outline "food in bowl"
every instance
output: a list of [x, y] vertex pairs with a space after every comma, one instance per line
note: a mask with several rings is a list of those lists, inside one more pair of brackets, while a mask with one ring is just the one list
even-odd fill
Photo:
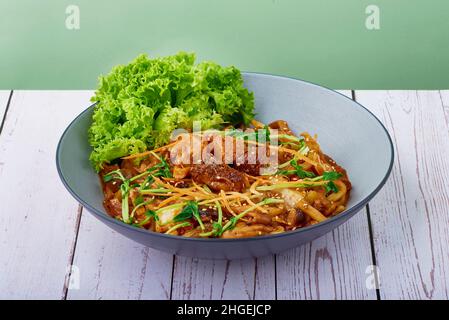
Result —
[[109, 76], [101, 78], [100, 86], [93, 99], [97, 103], [89, 133], [90, 142], [93, 149], [90, 159], [100, 177], [104, 195], [104, 206], [108, 214], [124, 223], [156, 232], [189, 237], [214, 238], [244, 238], [285, 232], [319, 223], [345, 210], [350, 195], [351, 185], [346, 171], [322, 151], [315, 138], [305, 132], [298, 137], [291, 131], [287, 122], [279, 120], [266, 125], [254, 120], [254, 96], [244, 87], [240, 72], [234, 67], [225, 68], [210, 62], [194, 65], [194, 55], [181, 53], [174, 56], [152, 60], [142, 55], [129, 65], [116, 67]]
[[[316, 140], [307, 133], [303, 133], [301, 138], [294, 136], [285, 121], [277, 121], [262, 129], [272, 135], [271, 130], [281, 124], [282, 130], [275, 129], [280, 145], [266, 144], [267, 153], [278, 152], [280, 163], [275, 163], [276, 171], [269, 172], [270, 163], [249, 162], [251, 146], [257, 145], [257, 152], [261, 149], [258, 141], [240, 136], [227, 135], [229, 131], [208, 133], [198, 132], [186, 134], [183, 138], [155, 150], [125, 157], [114, 164], [105, 165], [100, 173], [104, 194], [104, 205], [108, 214], [126, 223], [156, 232], [193, 237], [243, 238], [284, 232], [318, 223], [345, 210], [351, 187], [346, 171], [322, 152]], [[206, 161], [189, 161], [185, 164], [178, 161], [176, 149], [186, 149], [188, 153], [181, 156], [190, 160], [194, 157], [192, 149], [183, 145], [193, 145], [195, 139], [199, 141], [201, 153], [212, 144], [214, 152]], [[220, 158], [230, 154], [236, 155], [239, 142], [243, 144], [243, 157], [234, 156], [230, 164]], [[225, 146], [231, 146], [232, 150], [226, 152]], [[218, 145], [224, 152], [217, 152]], [[208, 135], [207, 139], [202, 139], [204, 135]]]

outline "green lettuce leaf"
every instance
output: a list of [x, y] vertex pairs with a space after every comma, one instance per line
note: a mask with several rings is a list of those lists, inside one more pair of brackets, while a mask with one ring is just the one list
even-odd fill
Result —
[[99, 86], [91, 100], [96, 103], [89, 134], [89, 141], [93, 149], [90, 159], [96, 170], [101, 170], [103, 163], [108, 163], [117, 158], [161, 146], [169, 142], [172, 131], [178, 128], [191, 130], [194, 121], [201, 121], [202, 129], [219, 128], [225, 124], [247, 124], [254, 118], [254, 95], [243, 87], [243, 81], [240, 71], [234, 67], [224, 67], [212, 62], [205, 62], [195, 65], [195, 54], [181, 52], [176, 55], [152, 59], [142, 54], [127, 65], [115, 66], [108, 75], [99, 77]]

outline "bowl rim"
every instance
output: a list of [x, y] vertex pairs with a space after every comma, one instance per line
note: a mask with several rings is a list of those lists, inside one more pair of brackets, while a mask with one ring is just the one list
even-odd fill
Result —
[[109, 222], [115, 224], [119, 227], [126, 228], [130, 231], [140, 232], [149, 236], [154, 236], [169, 240], [212, 243], [223, 242], [245, 242], [259, 240], [267, 240], [292, 236], [319, 228], [331, 223], [334, 223], [345, 218], [349, 218], [354, 214], [361, 210], [381, 189], [385, 184], [391, 173], [394, 161], [394, 146], [390, 135], [384, 124], [369, 110], [361, 104], [337, 91], [315, 83], [297, 78], [272, 74], [268, 73], [241, 71], [242, 75], [252, 75], [275, 78], [288, 79], [302, 82], [308, 85], [330, 91], [339, 95], [355, 104], [364, 110], [376, 120], [384, 131], [389, 142], [391, 155], [389, 165], [387, 171], [378, 186], [367, 196], [361, 200], [352, 207], [322, 222], [309, 226], [290, 231], [275, 234], [265, 235], [254, 237], [230, 239], [216, 238], [193, 238], [154, 232], [149, 230], [129, 225], [111, 217], [105, 212], [96, 209], [83, 200], [70, 186], [65, 178], [61, 168], [60, 161], [61, 145], [69, 129], [86, 113], [90, 111], [97, 103], [92, 104], [71, 121], [64, 131], [59, 140], [56, 151], [56, 165], [58, 174], [64, 186], [75, 199], [85, 208], [100, 219], [105, 219]]

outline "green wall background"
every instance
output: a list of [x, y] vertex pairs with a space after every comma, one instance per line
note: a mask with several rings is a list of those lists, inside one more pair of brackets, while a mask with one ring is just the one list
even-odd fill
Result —
[[[373, 0], [369, 1], [361, 0], [161, 0], [70, 0], [0, 0], [0, 89], [90, 89], [96, 86], [98, 75], [109, 71], [113, 65], [126, 63], [144, 51], [152, 56], [172, 54], [180, 50], [196, 52], [199, 59], [213, 60], [226, 65], [233, 64], [243, 70], [273, 73], [296, 77], [338, 89], [449, 89], [449, 0]], [[370, 3], [380, 7], [380, 30], [368, 30], [365, 26], [365, 9]], [[66, 29], [66, 7], [71, 4], [80, 6], [80, 30]]]

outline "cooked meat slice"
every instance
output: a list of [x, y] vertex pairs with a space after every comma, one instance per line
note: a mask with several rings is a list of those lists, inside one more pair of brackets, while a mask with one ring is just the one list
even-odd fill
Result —
[[125, 178], [129, 179], [130, 178], [140, 173], [135, 163], [135, 159], [125, 159], [124, 161], [123, 159], [120, 165], [120, 169]]
[[253, 176], [260, 176], [261, 166], [260, 164], [252, 164], [244, 163], [242, 164], [235, 164], [234, 167], [237, 170], [241, 172], [243, 172]]
[[280, 132], [278, 133], [281, 134], [294, 135], [289, 126], [287, 122], [283, 120], [278, 120], [269, 124], [268, 127], [272, 129], [276, 129]]
[[232, 168], [227, 165], [209, 164], [199, 164], [191, 167], [190, 173], [192, 178], [196, 183], [208, 185], [212, 190], [217, 191], [223, 190], [224, 191], [235, 191], [240, 192], [244, 190], [248, 185], [248, 181], [246, 177], [243, 173], [236, 170]]
[[109, 214], [115, 217], [117, 217], [121, 216], [122, 212], [122, 205], [121, 200], [118, 199], [114, 197], [113, 198], [107, 199], [104, 200], [103, 203], [106, 210]]
[[[270, 149], [268, 145], [264, 148], [251, 145], [247, 145], [241, 155], [237, 155], [234, 150], [234, 158], [233, 167], [237, 170], [248, 174], [254, 176], [258, 176], [262, 174], [265, 168], [269, 167], [269, 162], [272, 160], [273, 164], [277, 164], [276, 158], [272, 157], [270, 160], [270, 152], [275, 152]], [[266, 152], [264, 156], [262, 152]], [[252, 149], [247, 149], [251, 147]]]
[[218, 217], [218, 212], [216, 207], [210, 206], [199, 207], [199, 211], [201, 219], [204, 222], [210, 222], [217, 219]]
[[173, 166], [173, 178], [176, 180], [181, 180], [183, 179], [189, 174], [190, 168], [191, 167], [187, 166], [175, 165], [177, 166]]

